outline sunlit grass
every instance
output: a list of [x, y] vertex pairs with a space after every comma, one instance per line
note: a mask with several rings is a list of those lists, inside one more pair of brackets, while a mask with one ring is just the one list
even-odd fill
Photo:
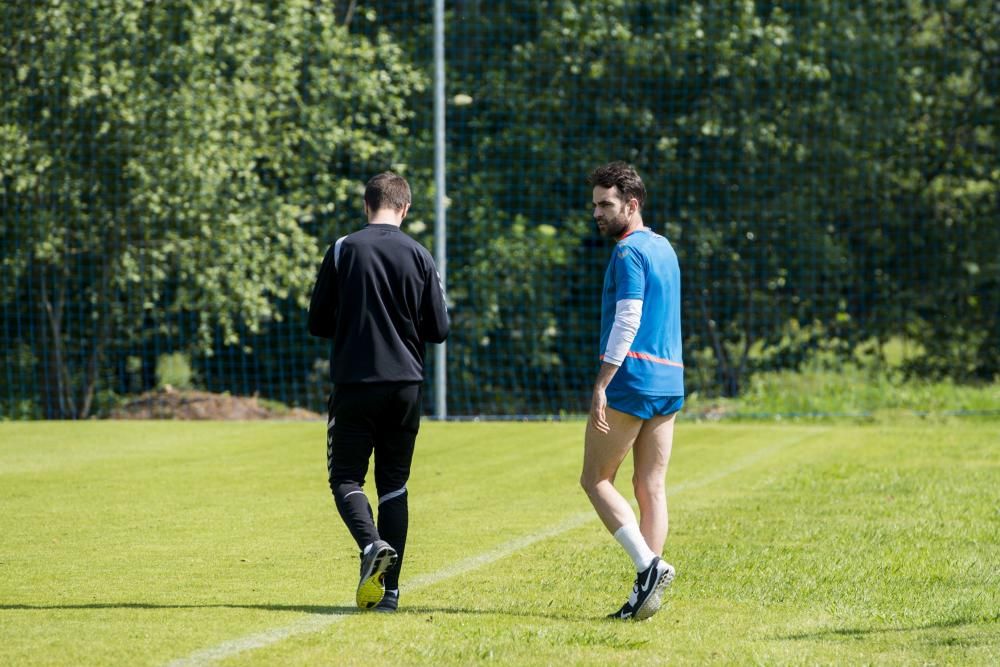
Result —
[[[996, 664], [1000, 659], [1000, 558], [996, 538], [1000, 520], [1000, 420], [910, 419], [900, 424], [697, 424], [681, 419], [669, 477], [671, 529], [666, 555], [679, 570], [663, 611], [646, 623], [614, 624], [601, 617], [621, 604], [631, 582], [630, 563], [596, 519], [578, 486], [582, 423], [424, 424], [410, 486], [412, 523], [400, 612], [391, 616], [353, 613], [357, 554], [326, 489], [324, 424], [116, 422], [0, 424], [0, 664], [163, 664], [236, 642], [224, 664], [451, 665], [471, 664]], [[298, 628], [288, 636], [251, 647], [246, 637], [270, 636], [283, 628]]]

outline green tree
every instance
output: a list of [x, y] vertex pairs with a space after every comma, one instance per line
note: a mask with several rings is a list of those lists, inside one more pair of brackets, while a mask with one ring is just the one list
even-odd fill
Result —
[[892, 212], [893, 265], [881, 269], [895, 277], [897, 299], [906, 305], [905, 332], [930, 352], [912, 363], [911, 372], [961, 379], [994, 380], [1000, 376], [1000, 167], [996, 158], [1000, 151], [1000, 16], [994, 3], [983, 0], [956, 0], [952, 2], [909, 3], [906, 24], [909, 29], [901, 40], [908, 58], [899, 62], [898, 75], [910, 92], [895, 111], [906, 119], [905, 131], [886, 162], [891, 179], [885, 190], [885, 209]]
[[233, 345], [283, 316], [282, 302], [304, 307], [322, 248], [313, 236], [343, 220], [337, 208], [359, 196], [358, 170], [395, 161], [394, 137], [405, 135], [409, 97], [425, 86], [424, 76], [406, 64], [405, 54], [384, 35], [369, 40], [346, 31], [333, 7], [308, 0], [167, 2], [92, 0], [5, 4], [0, 11], [5, 33], [0, 48], [0, 206], [2, 212], [3, 300], [32, 303], [38, 338], [29, 342], [35, 352], [47, 417], [84, 417], [91, 413], [102, 370], [117, 365], [108, 355], [121, 355], [152, 335], [177, 336], [201, 353], [210, 353], [218, 344]]
[[[543, 2], [451, 2], [448, 28], [449, 170], [450, 220], [449, 264], [458, 321], [449, 352], [460, 355], [460, 387], [500, 406], [515, 396], [532, 397], [513, 408], [531, 411], [536, 398], [558, 394], [556, 407], [583, 408], [596, 350], [596, 304], [605, 256], [590, 226], [585, 176], [598, 162], [627, 159], [639, 167], [651, 191], [646, 219], [673, 240], [682, 260], [690, 387], [736, 395], [750, 372], [796, 366], [817, 348], [829, 348], [845, 359], [862, 341], [908, 335], [924, 341], [932, 365], [952, 375], [996, 373], [998, 218], [996, 187], [996, 13], [985, 0], [945, 2], [733, 2], [606, 0], [552, 0]], [[372, 2], [394, 32], [419, 44], [430, 38], [415, 3]], [[477, 256], [518, 239], [530, 239], [534, 250], [513, 256], [499, 251], [501, 271], [484, 270]], [[550, 253], [540, 229], [553, 230], [565, 253]], [[940, 335], [956, 342], [949, 353], [930, 343]], [[527, 332], [520, 321], [527, 312], [535, 327]]]

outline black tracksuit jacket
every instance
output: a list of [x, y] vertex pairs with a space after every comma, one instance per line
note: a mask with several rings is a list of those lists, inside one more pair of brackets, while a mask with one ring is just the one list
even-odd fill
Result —
[[425, 343], [442, 343], [447, 337], [450, 326], [443, 287], [431, 254], [420, 244], [396, 226], [385, 224], [370, 224], [364, 228], [338, 240], [326, 253], [312, 293], [308, 320], [309, 332], [314, 336], [332, 339], [329, 376], [334, 384], [387, 382], [423, 382]]

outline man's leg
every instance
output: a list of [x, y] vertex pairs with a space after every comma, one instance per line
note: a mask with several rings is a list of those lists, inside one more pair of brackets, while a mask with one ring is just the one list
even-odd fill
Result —
[[400, 386], [387, 395], [383, 405], [375, 449], [375, 484], [379, 495], [378, 518], [378, 532], [397, 552], [397, 561], [386, 573], [385, 584], [387, 590], [398, 590], [400, 573], [405, 549], [408, 530], [408, 497], [407, 484], [410, 474], [415, 441], [419, 428], [421, 401], [421, 385], [415, 384]]
[[371, 508], [363, 488], [373, 447], [373, 434], [371, 425], [359, 408], [359, 394], [353, 389], [335, 388], [330, 400], [327, 436], [327, 459], [329, 483], [339, 514], [361, 550], [379, 538]]
[[633, 485], [640, 512], [640, 531], [651, 550], [658, 555], [662, 553], [668, 530], [668, 512], [665, 488], [665, 478], [671, 453], [675, 418], [675, 414], [665, 416], [655, 416], [644, 422], [638, 434], [633, 448], [634, 466]]
[[611, 428], [609, 433], [601, 433], [588, 421], [585, 440], [584, 469], [581, 478], [581, 484], [606, 528], [622, 546], [632, 560], [638, 572], [644, 571], [650, 564], [656, 555], [648, 548], [630, 504], [614, 486], [615, 477], [624, 458], [633, 445], [643, 423], [639, 418], [608, 407], [606, 411], [606, 418]]
[[635, 515], [629, 503], [614, 486], [615, 477], [624, 458], [633, 445], [642, 425], [641, 419], [608, 407], [606, 411], [606, 418], [610, 428], [610, 433], [601, 433], [588, 421], [585, 434], [584, 463], [580, 483], [608, 531], [613, 534], [624, 525], [636, 522]]
[[656, 613], [660, 606], [659, 591], [673, 576], [673, 569], [657, 557], [647, 544], [629, 503], [614, 487], [614, 480], [621, 463], [638, 436], [643, 423], [641, 419], [607, 407], [606, 417], [611, 429], [606, 435], [598, 431], [588, 422], [585, 443], [584, 469], [581, 479], [581, 484], [605, 525], [633, 560], [637, 573], [630, 597], [620, 609], [608, 617], [616, 619], [645, 619]]
[[328, 426], [328, 465], [330, 484], [339, 512], [361, 551], [359, 582], [356, 593], [356, 604], [362, 608], [371, 608], [381, 603], [385, 595], [384, 579], [386, 571], [393, 566], [397, 556], [391, 545], [381, 539], [376, 528], [371, 508], [363, 489], [370, 456], [374, 448], [378, 410], [382, 405], [384, 392], [381, 388], [354, 385], [349, 387], [337, 387], [331, 400], [330, 419]]

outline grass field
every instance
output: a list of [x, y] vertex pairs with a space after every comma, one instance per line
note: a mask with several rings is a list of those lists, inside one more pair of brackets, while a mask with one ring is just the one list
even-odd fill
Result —
[[461, 665], [475, 663], [543, 665], [756, 664], [1000, 664], [1000, 420], [920, 420], [896, 424], [679, 424], [668, 483], [672, 524], [666, 554], [679, 573], [660, 613], [645, 623], [612, 623], [601, 617], [621, 605], [632, 581], [631, 564], [597, 520], [578, 485], [582, 423], [424, 423], [410, 485], [411, 528], [399, 614], [381, 616], [352, 609], [358, 556], [326, 489], [323, 423], [195, 423], [164, 422], [0, 423], [0, 665], [100, 665], [187, 664]]

